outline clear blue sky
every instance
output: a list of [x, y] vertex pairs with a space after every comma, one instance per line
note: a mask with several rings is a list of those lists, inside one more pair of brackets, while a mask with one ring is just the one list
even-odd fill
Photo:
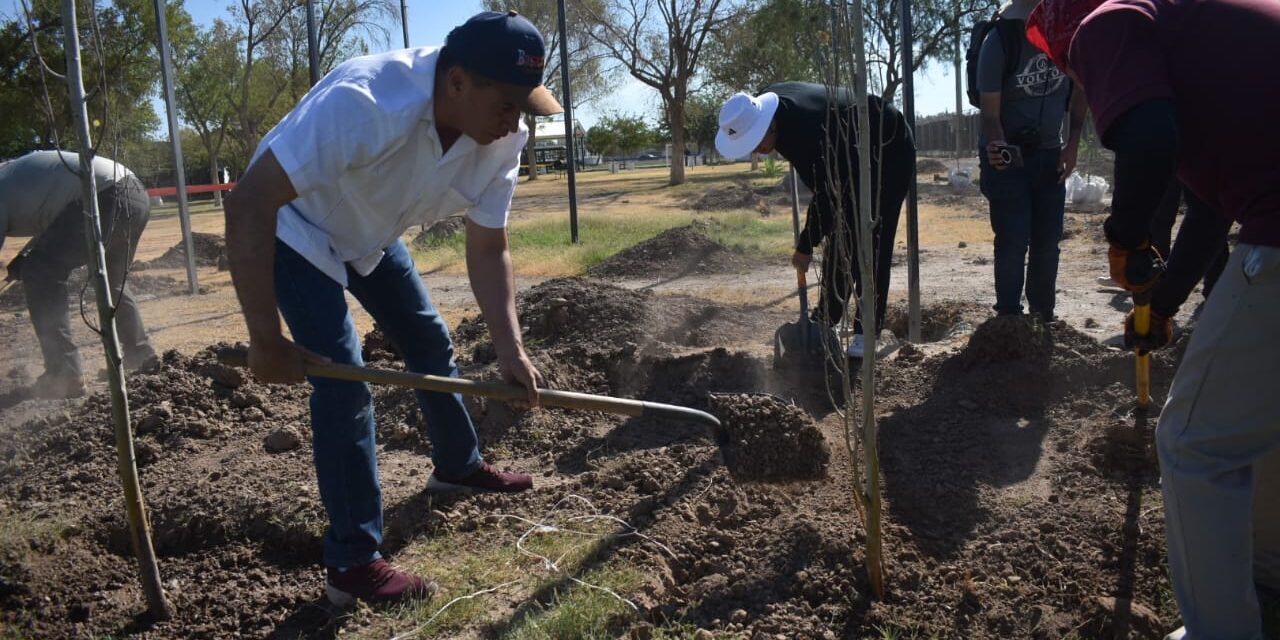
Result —
[[[449, 30], [480, 10], [480, 2], [476, 0], [407, 0], [411, 46], [417, 46], [441, 44]], [[613, 110], [655, 118], [659, 104], [655, 91], [620, 73], [617, 91], [593, 105], [585, 105], [575, 110], [575, 117], [589, 128], [604, 112]], [[929, 70], [916, 76], [916, 112], [921, 115], [954, 111], [954, 79], [951, 73], [951, 65], [934, 65]], [[185, 6], [198, 24], [209, 25], [215, 18], [229, 16], [228, 6], [235, 0], [186, 0]], [[21, 7], [19, 0], [0, 0], [0, 12], [7, 18], [20, 15]], [[389, 48], [399, 48], [402, 44], [400, 24], [387, 24], [390, 34]], [[163, 102], [157, 97], [155, 101], [157, 112], [163, 113]]]

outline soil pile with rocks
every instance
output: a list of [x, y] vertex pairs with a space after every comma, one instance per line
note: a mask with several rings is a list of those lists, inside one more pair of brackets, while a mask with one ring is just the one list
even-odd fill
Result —
[[729, 394], [713, 396], [712, 409], [722, 423], [721, 443], [724, 447], [724, 459], [732, 474], [741, 480], [769, 480], [818, 479], [824, 477], [830, 457], [830, 452], [822, 434], [808, 414], [800, 408], [772, 396], [755, 394]]
[[[192, 232], [192, 242], [194, 249], [196, 267], [215, 267], [220, 271], [229, 270], [229, 261], [227, 257], [225, 242], [222, 236], [208, 233]], [[145, 262], [135, 262], [132, 270], [160, 269], [185, 269], [187, 265], [185, 242], [180, 241], [159, 257]]]
[[449, 216], [433, 223], [416, 235], [411, 242], [413, 247], [424, 250], [436, 247], [465, 232], [465, 216]]
[[650, 239], [623, 250], [589, 269], [587, 274], [600, 278], [674, 278], [691, 275], [709, 275], [739, 272], [750, 266], [750, 261], [744, 253], [725, 246], [705, 235], [706, 224], [693, 224], [669, 229]]
[[1052, 337], [1047, 326], [1024, 316], [995, 316], [978, 326], [963, 351], [963, 359], [971, 365], [979, 363], [986, 364], [1025, 361], [1044, 362], [1051, 355], [1053, 346]]

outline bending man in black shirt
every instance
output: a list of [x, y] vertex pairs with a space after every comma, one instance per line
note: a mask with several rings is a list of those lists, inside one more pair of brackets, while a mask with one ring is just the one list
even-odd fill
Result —
[[[856, 212], [860, 190], [855, 114], [857, 102], [850, 91], [812, 83], [786, 82], [770, 85], [756, 98], [742, 92], [730, 98], [721, 109], [716, 144], [720, 154], [737, 160], [750, 154], [778, 152], [791, 163], [800, 179], [814, 194], [791, 261], [797, 269], [808, 270], [814, 247], [825, 239], [829, 243], [824, 253], [822, 297], [814, 312], [814, 320], [832, 327], [841, 320], [851, 289], [861, 296], [860, 274], [855, 252]], [[874, 96], [870, 96], [871, 176], [875, 182], [871, 200], [876, 211], [873, 250], [876, 262], [877, 332], [883, 327], [895, 235], [901, 209], [915, 168], [915, 150], [911, 133], [901, 112]], [[862, 318], [854, 318], [855, 335], [849, 347], [850, 357], [863, 357]], [[836, 216], [842, 216], [843, 224], [838, 226]]]

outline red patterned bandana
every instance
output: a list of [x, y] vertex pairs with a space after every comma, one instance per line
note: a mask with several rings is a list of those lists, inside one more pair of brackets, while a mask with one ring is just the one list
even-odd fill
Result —
[[1068, 71], [1068, 56], [1071, 43], [1082, 21], [1102, 4], [1104, 0], [1043, 0], [1032, 12], [1027, 20], [1026, 35], [1031, 44], [1047, 54], [1062, 71]]

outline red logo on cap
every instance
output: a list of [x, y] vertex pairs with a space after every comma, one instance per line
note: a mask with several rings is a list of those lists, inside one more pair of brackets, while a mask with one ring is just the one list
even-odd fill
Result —
[[545, 66], [544, 57], [540, 56], [533, 56], [528, 54], [522, 49], [516, 49], [517, 56], [516, 65], [523, 68], [533, 71], [541, 72]]

